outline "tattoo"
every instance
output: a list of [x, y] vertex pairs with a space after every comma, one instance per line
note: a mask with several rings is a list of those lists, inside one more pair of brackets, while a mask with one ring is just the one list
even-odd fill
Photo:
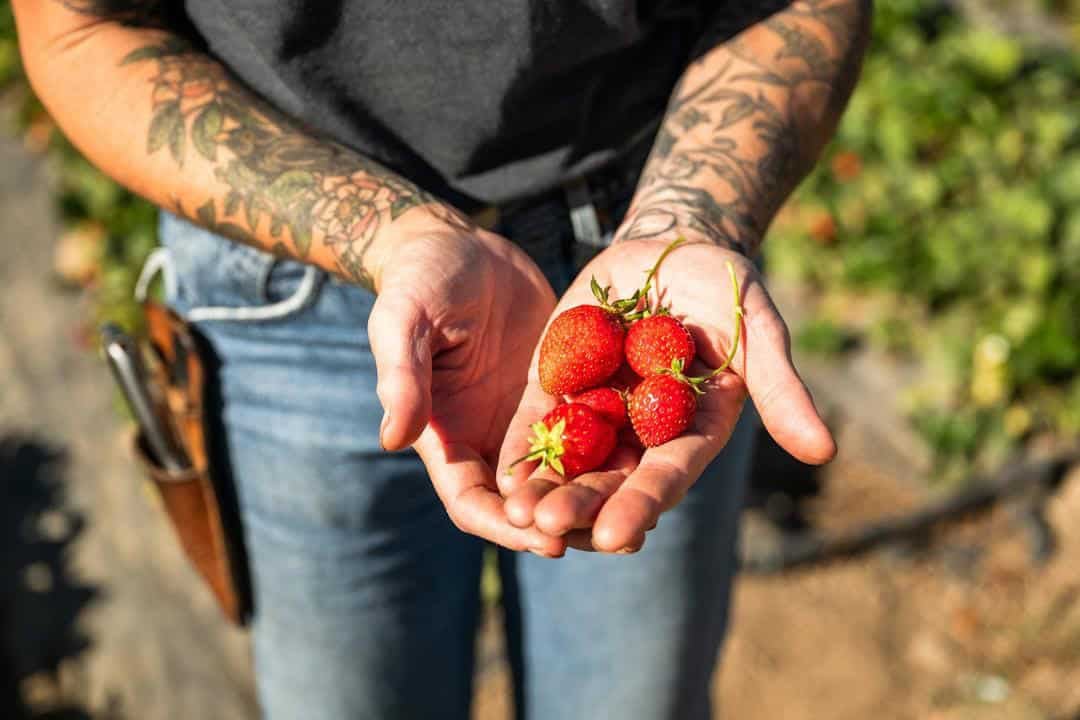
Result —
[[213, 164], [215, 177], [229, 188], [222, 197], [213, 198], [188, 216], [223, 236], [264, 247], [253, 240], [260, 231], [272, 238], [270, 252], [308, 258], [314, 238], [330, 250], [342, 275], [371, 289], [374, 282], [364, 260], [379, 230], [412, 208], [427, 204], [445, 220], [457, 223], [467, 222], [429, 194], [375, 162], [328, 140], [316, 138], [243, 88], [217, 63], [195, 51], [177, 37], [171, 36], [160, 42], [134, 50], [121, 61], [121, 65], [148, 64], [155, 68], [151, 78], [153, 111], [146, 143], [147, 154], [167, 153], [180, 168], [195, 156]]
[[[634, 202], [616, 240], [658, 237], [684, 231], [749, 254], [755, 252], [777, 210], [811, 167], [837, 122], [856, 81], [869, 30], [870, 0], [797, 0], [693, 64], [675, 91], [642, 176]], [[717, 67], [701, 80], [706, 65]]]

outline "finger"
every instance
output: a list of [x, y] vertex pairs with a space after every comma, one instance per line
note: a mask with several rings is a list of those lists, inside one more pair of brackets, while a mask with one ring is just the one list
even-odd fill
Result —
[[430, 419], [431, 411], [432, 356], [431, 343], [432, 328], [422, 308], [404, 295], [388, 289], [377, 297], [368, 322], [369, 340], [376, 364], [378, 379], [376, 391], [384, 410], [384, 415], [380, 433], [381, 446], [387, 450], [398, 450], [409, 446], [417, 439]]
[[538, 464], [533, 470], [529, 477], [505, 496], [507, 514], [513, 524], [519, 527], [528, 527], [534, 524], [533, 509], [549, 493], [568, 482], [566, 478], [551, 467]]
[[[557, 536], [575, 528], [589, 527], [603, 502], [630, 473], [640, 457], [640, 451], [620, 444], [615, 449], [600, 470], [586, 473], [569, 481], [550, 468], [537, 468], [525, 483], [516, 488], [506, 499], [507, 514], [513, 524], [519, 527], [534, 525], [547, 534]], [[539, 508], [544, 509], [537, 515]]]
[[745, 320], [746, 348], [742, 372], [750, 395], [766, 428], [778, 444], [799, 460], [811, 464], [824, 464], [836, 455], [835, 441], [816, 408], [810, 393], [792, 363], [789, 330], [762, 286], [756, 282], [748, 288], [746, 300], [747, 311]]
[[510, 421], [497, 464], [497, 478], [498, 486], [503, 495], [508, 497], [528, 480], [536, 466], [535, 462], [522, 462], [510, 468], [511, 464], [528, 454], [531, 443], [532, 432], [531, 425], [539, 421], [557, 404], [557, 400], [543, 391], [537, 380], [531, 379], [524, 391], [515, 414]]
[[533, 525], [534, 508], [546, 495], [559, 486], [559, 482], [545, 473], [540, 475], [535, 474], [518, 487], [505, 498], [505, 511], [510, 522], [517, 527], [526, 528]]
[[647, 449], [637, 467], [604, 504], [596, 517], [592, 533], [592, 542], [595, 548], [603, 552], [614, 552], [635, 547], [639, 538], [658, 523], [660, 515], [676, 505], [728, 441], [739, 416], [745, 391], [737, 377], [721, 378], [703, 397], [691, 431], [659, 446]]
[[491, 468], [474, 450], [462, 444], [445, 444], [433, 427], [424, 430], [415, 446], [431, 477], [433, 485], [453, 523], [464, 532], [478, 536], [506, 548], [517, 551], [528, 550], [547, 557], [560, 557], [565, 551], [565, 542], [561, 539], [547, 536], [535, 528], [518, 528], [511, 525], [505, 514], [503, 499], [496, 490]]
[[658, 520], [661, 513], [674, 506], [684, 497], [692, 482], [691, 475], [684, 464], [674, 464], [667, 460], [651, 456], [648, 450], [637, 469], [620, 487], [602, 507], [596, 519], [592, 533], [592, 541], [595, 548], [603, 552], [617, 552], [633, 544], [644, 531]]
[[531, 516], [537, 528], [549, 535], [558, 536], [563, 535], [575, 529], [590, 528], [603, 504], [627, 478], [642, 456], [639, 450], [619, 445], [608, 462], [604, 471], [587, 473], [566, 484], [553, 488], [535, 503]]
[[535, 505], [553, 490], [567, 483], [567, 479], [551, 467], [540, 465], [535, 468], [527, 480], [505, 496], [507, 513], [512, 523], [519, 527], [527, 527], [534, 524], [533, 511]]

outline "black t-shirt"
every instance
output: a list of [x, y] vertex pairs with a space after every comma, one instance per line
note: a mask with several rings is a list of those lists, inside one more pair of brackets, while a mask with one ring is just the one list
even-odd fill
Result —
[[633, 143], [651, 140], [672, 89], [707, 31], [715, 26], [716, 3], [705, 0], [492, 0], [185, 0], [189, 18], [209, 50], [245, 82], [280, 109], [338, 141], [381, 162], [428, 189], [456, 202], [499, 202], [549, 189], [567, 178], [609, 162]]

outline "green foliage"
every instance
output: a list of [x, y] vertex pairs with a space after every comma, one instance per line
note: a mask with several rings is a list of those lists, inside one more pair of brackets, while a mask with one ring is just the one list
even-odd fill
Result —
[[795, 338], [797, 347], [804, 351], [828, 356], [837, 355], [851, 348], [856, 339], [853, 333], [848, 329], [827, 318], [819, 318], [803, 324], [798, 330]]
[[[1011, 37], [973, 28], [927, 0], [892, 0], [877, 4], [874, 42], [859, 86], [826, 158], [802, 187], [768, 245], [775, 265], [828, 293], [845, 292], [856, 298], [898, 297], [860, 330], [870, 342], [891, 351], [912, 352], [927, 370], [925, 385], [912, 391], [911, 418], [948, 470], [991, 461], [1035, 432], [1070, 434], [1080, 431], [1074, 399], [1080, 399], [1080, 99], [1080, 59], [1077, 55], [1025, 47]], [[835, 238], [824, 245], [804, 218], [829, 213], [836, 226]]]
[[0, 88], [8, 86], [21, 76], [21, 67], [13, 17], [7, 0], [0, 0]]

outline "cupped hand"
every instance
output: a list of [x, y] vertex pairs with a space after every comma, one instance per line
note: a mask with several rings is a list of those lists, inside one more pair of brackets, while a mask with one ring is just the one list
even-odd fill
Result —
[[378, 295], [367, 325], [378, 374], [377, 393], [385, 412], [380, 435], [381, 446], [392, 451], [412, 446], [418, 452], [452, 521], [460, 529], [509, 548], [558, 557], [565, 549], [565, 539], [509, 524], [493, 472], [502, 440], [525, 385], [530, 356], [556, 300], [548, 283], [531, 259], [507, 240], [495, 234], [457, 222], [427, 221], [420, 215], [421, 222], [400, 221], [402, 229], [380, 254], [376, 283]]
[[[705, 242], [691, 242], [670, 252], [657, 273], [651, 298], [655, 307], [657, 299], [688, 327], [696, 341], [698, 359], [689, 375], [704, 375], [723, 364], [734, 339], [737, 309], [726, 263], [732, 262], [741, 287], [742, 337], [729, 370], [705, 384], [694, 421], [686, 433], [662, 445], [641, 451], [630, 444], [619, 446], [603, 468], [567, 481], [550, 469], [522, 464], [498, 475], [508, 520], [516, 527], [538, 529], [548, 536], [564, 538], [572, 548], [610, 552], [632, 552], [642, 548], [647, 531], [656, 526], [661, 514], [677, 504], [729, 440], [748, 391], [768, 431], [783, 448], [802, 461], [815, 464], [825, 463], [835, 455], [835, 444], [791, 361], [789, 334], [753, 263], [736, 251]], [[585, 268], [555, 308], [553, 316], [578, 304], [596, 304], [589, 286], [593, 276], [601, 286], [611, 286], [613, 298], [626, 298], [643, 285], [644, 275], [668, 245], [668, 241], [628, 240], [606, 249]], [[501, 471], [529, 450], [530, 426], [558, 403], [541, 389], [535, 356], [526, 389], [509, 429], [499, 462]]]

